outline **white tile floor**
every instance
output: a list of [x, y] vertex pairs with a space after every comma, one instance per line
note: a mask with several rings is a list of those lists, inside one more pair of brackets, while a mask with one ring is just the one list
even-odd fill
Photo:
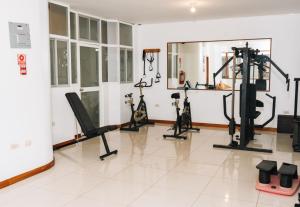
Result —
[[227, 131], [223, 130], [205, 128], [199, 133], [189, 133], [186, 141], [165, 140], [161, 137], [169, 127], [157, 125], [153, 127], [143, 127], [139, 133], [114, 131], [107, 134], [111, 149], [118, 149], [120, 153], [101, 162], [98, 158], [99, 154], [103, 152], [103, 147], [98, 138], [65, 148], [55, 152], [56, 163], [55, 167], [48, 171], [4, 189], [0, 190], [0, 207], [18, 207], [22, 206], [39, 207], [59, 207], [63, 206], [72, 207], [203, 207], [293, 207], [297, 200], [297, 195], [290, 197], [278, 196], [259, 192], [255, 190], [255, 182], [259, 173], [254, 167], [263, 159], [277, 160], [281, 166], [281, 162], [295, 163], [300, 166], [300, 154], [293, 153], [291, 149], [291, 141], [288, 135], [277, 135], [273, 133], [264, 133], [255, 141], [255, 145], [274, 149], [274, 154], [234, 151], [211, 148], [214, 143], [224, 144], [229, 142]]

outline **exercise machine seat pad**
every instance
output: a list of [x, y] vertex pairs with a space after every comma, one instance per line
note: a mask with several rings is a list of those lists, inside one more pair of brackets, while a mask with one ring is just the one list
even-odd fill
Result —
[[180, 93], [173, 93], [171, 96], [171, 98], [178, 99], [180, 99]]
[[77, 94], [78, 93], [67, 93], [65, 96], [69, 102], [72, 109], [82, 129], [84, 134], [88, 134], [88, 132], [95, 130], [96, 127], [94, 125], [87, 111], [82, 102]]
[[87, 111], [82, 102], [77, 94], [78, 93], [66, 93], [65, 95], [77, 119], [85, 136], [89, 138], [95, 137], [103, 134], [109, 131], [115, 130], [118, 127], [114, 126], [110, 126], [102, 127], [99, 128], [95, 127]]
[[266, 91], [267, 87], [267, 81], [264, 79], [257, 79], [256, 81], [256, 85], [257, 91]]
[[296, 178], [298, 177], [297, 174], [297, 166], [292, 164], [283, 163], [283, 164], [279, 170], [280, 175], [281, 174], [287, 175], [291, 175], [294, 177], [292, 178]]
[[259, 183], [264, 184], [269, 184], [271, 181], [271, 175], [277, 175], [277, 162], [275, 161], [264, 160], [255, 167], [258, 169], [259, 169]]
[[280, 178], [280, 186], [284, 188], [292, 188], [293, 182], [294, 179], [298, 179], [297, 166], [292, 164], [284, 163], [283, 163], [279, 170]]
[[271, 172], [273, 171], [273, 174], [277, 174], [278, 173], [274, 173], [274, 171], [277, 172], [277, 163], [276, 161], [264, 160], [263, 161], [259, 163], [256, 167], [258, 169], [264, 171]]
[[261, 112], [259, 111], [255, 111], [254, 119], [258, 118], [261, 114]]
[[264, 107], [264, 103], [262, 101], [258, 100], [256, 100], [256, 107]]

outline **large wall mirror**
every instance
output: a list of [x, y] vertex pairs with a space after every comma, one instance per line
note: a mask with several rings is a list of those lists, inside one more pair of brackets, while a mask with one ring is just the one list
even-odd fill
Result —
[[[259, 39], [247, 39], [239, 40], [219, 41], [179, 42], [167, 44], [168, 55], [167, 60], [168, 89], [182, 89], [188, 80], [190, 84], [191, 89], [208, 90], [206, 89], [227, 90], [232, 90], [232, 79], [233, 69], [242, 63], [242, 59], [235, 59], [235, 66], [234, 66], [233, 62], [225, 67], [215, 78], [215, 85], [214, 82], [214, 75], [233, 55], [232, 47], [245, 47], [247, 42], [251, 48], [260, 50], [259, 54], [263, 54], [271, 57], [271, 51], [272, 39], [268, 38], [263, 38]], [[250, 66], [255, 68], [254, 69], [251, 75], [251, 82], [265, 82], [264, 91], [270, 91], [270, 71], [271, 67], [268, 62], [264, 67], [264, 71], [258, 70], [257, 65], [253, 64]], [[236, 88], [238, 88], [241, 83], [241, 73], [236, 78]]]

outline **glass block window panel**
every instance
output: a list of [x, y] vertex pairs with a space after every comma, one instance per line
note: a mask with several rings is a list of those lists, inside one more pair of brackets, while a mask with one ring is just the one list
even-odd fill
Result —
[[108, 48], [106, 47], [102, 47], [102, 82], [108, 82]]
[[56, 54], [55, 56], [56, 52], [55, 41], [54, 39], [50, 39], [50, 61], [51, 77], [51, 85], [56, 85], [56, 80], [57, 82], [56, 75]]
[[102, 31], [101, 33], [102, 37], [102, 43], [105, 44], [110, 44], [114, 45], [118, 44], [118, 38], [117, 34], [118, 28], [118, 23], [116, 22], [110, 22], [102, 21], [102, 27], [101, 25]]
[[75, 84], [77, 83], [77, 48], [76, 43], [71, 43], [71, 63], [72, 79], [72, 83]]
[[133, 52], [131, 49], [121, 48], [120, 51], [120, 82], [123, 83], [131, 83], [133, 80]]
[[120, 45], [131, 46], [132, 46], [132, 26], [130, 25], [125, 24], [121, 23], [120, 24]]
[[64, 36], [68, 36], [68, 9], [65, 7], [51, 3], [48, 4], [49, 12], [49, 28], [50, 34], [52, 34]]
[[102, 74], [103, 82], [117, 82], [119, 81], [118, 74], [119, 76], [118, 69], [119, 68], [118, 65], [119, 65], [118, 60], [118, 52], [119, 52], [118, 48], [114, 47], [103, 47], [102, 50]]
[[120, 81], [121, 83], [125, 83], [127, 80], [127, 76], [126, 72], [127, 68], [126, 59], [126, 49], [120, 49]]
[[71, 12], [70, 15], [70, 31], [71, 39], [76, 39], [76, 14]]
[[57, 75], [58, 85], [67, 85], [68, 83], [68, 45], [66, 41], [62, 41], [58, 40], [57, 43]]
[[108, 44], [114, 44], [112, 45], [118, 44], [118, 37], [117, 35], [118, 23], [114, 22], [109, 22], [107, 27], [108, 37]]
[[107, 22], [105, 21], [101, 21], [101, 39], [103, 44], [107, 44], [108, 43], [107, 38], [108, 37], [107, 32]]
[[80, 67], [81, 73], [80, 71], [81, 81], [81, 87], [92, 87], [99, 86], [99, 72], [98, 49], [94, 48], [86, 47], [80, 47]]
[[119, 76], [118, 69], [118, 55], [119, 49], [114, 47], [109, 47], [108, 50], [108, 81], [111, 82], [118, 82], [119, 80], [118, 74]]
[[127, 83], [132, 83], [133, 81], [133, 51], [131, 50], [127, 50]]
[[98, 42], [99, 40], [98, 24], [98, 20], [90, 19], [90, 40]]
[[88, 40], [89, 38], [89, 20], [88, 18], [79, 16], [79, 35], [80, 39], [84, 39]]

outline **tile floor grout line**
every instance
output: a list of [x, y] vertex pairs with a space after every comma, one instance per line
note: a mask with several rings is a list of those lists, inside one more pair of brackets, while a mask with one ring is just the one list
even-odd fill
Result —
[[257, 197], [256, 207], [258, 207], [260, 195], [261, 193], [259, 190], [258, 199]]
[[[68, 176], [73, 173], [77, 172], [79, 168], [81, 169], [85, 169], [93, 175], [93, 165], [97, 170], [100, 166], [99, 173], [108, 175], [113, 174], [113, 176], [105, 177], [103, 181], [99, 181], [97, 185], [101, 189], [101, 183], [116, 179], [112, 177], [120, 175], [133, 166], [138, 166], [146, 157], [149, 162], [145, 161], [145, 168], [153, 169], [163, 171], [155, 174], [160, 176], [154, 176], [153, 182], [151, 182], [138, 190], [136, 196], [132, 196], [132, 201], [128, 199], [128, 202], [124, 202], [123, 205], [128, 207], [140, 201], [145, 201], [140, 197], [149, 196], [149, 191], [152, 192], [151, 189], [158, 188], [161, 186], [165, 187], [167, 191], [174, 182], [167, 182], [166, 184], [160, 185], [164, 180], [171, 176], [175, 179], [179, 177], [173, 175], [173, 173], [181, 173], [187, 176], [189, 182], [193, 183], [197, 176], [192, 176], [186, 173], [196, 174], [200, 176], [206, 176], [201, 174], [206, 168], [201, 167], [201, 165], [207, 165], [218, 166], [213, 168], [208, 168], [209, 172], [213, 171], [213, 173], [207, 173], [207, 179], [204, 183], [205, 185], [201, 184], [202, 188], [198, 185], [193, 186], [195, 193], [186, 200], [186, 206], [194, 206], [201, 196], [209, 196], [213, 202], [215, 194], [211, 191], [210, 193], [205, 193], [209, 186], [214, 184], [214, 179], [225, 177], [227, 177], [228, 172], [225, 168], [230, 168], [229, 173], [233, 170], [237, 170], [238, 177], [245, 167], [242, 165], [233, 166], [225, 162], [230, 162], [236, 158], [240, 160], [240, 162], [248, 161], [248, 156], [247, 154], [247, 159], [244, 159], [244, 154], [231, 151], [228, 154], [226, 153], [215, 154], [213, 149], [211, 151], [211, 144], [219, 138], [225, 142], [225, 134], [223, 139], [220, 133], [208, 133], [204, 132], [202, 136], [195, 134], [191, 135], [187, 141], [177, 145], [173, 145], [174, 140], [170, 140], [170, 144], [157, 135], [151, 136], [154, 134], [151, 129], [146, 135], [142, 132], [141, 136], [145, 136], [150, 141], [146, 143], [137, 141], [129, 142], [133, 140], [127, 140], [127, 136], [118, 134], [112, 134], [113, 145], [121, 148], [123, 153], [120, 158], [113, 159], [105, 164], [96, 165], [96, 159], [93, 159], [94, 152], [99, 153], [98, 148], [93, 146], [99, 142], [88, 142], [85, 148], [80, 145], [75, 147], [79, 149], [66, 149], [66, 151], [59, 151], [57, 155], [58, 157], [57, 161], [62, 160], [56, 169], [55, 169], [53, 174], [46, 175], [41, 177], [42, 180], [35, 183], [36, 179], [33, 180], [25, 185], [31, 188], [35, 186], [39, 189], [45, 190], [50, 192], [52, 191], [44, 188], [43, 187], [47, 185], [41, 184], [46, 180], [48, 184], [54, 180], [58, 180]], [[260, 200], [264, 202], [264, 198], [261, 200], [261, 192], [252, 192], [250, 193], [257, 197], [255, 206], [255, 198], [251, 204], [250, 201], [235, 199], [231, 198], [232, 202], [245, 202], [257, 207], [259, 206]], [[210, 164], [213, 160], [208, 162], [206, 158], [203, 164], [202, 159], [198, 159], [198, 151], [207, 149], [209, 146], [209, 150], [207, 152], [200, 154], [205, 157], [208, 156], [217, 157], [217, 154], [221, 159], [217, 158], [217, 164]], [[243, 188], [245, 185], [249, 191], [253, 188], [251, 185], [240, 183], [239, 178], [235, 181], [236, 175], [233, 179], [231, 174], [229, 182], [224, 184], [225, 187], [231, 186], [230, 182], [235, 182]], [[59, 205], [67, 206], [73, 200], [77, 199], [88, 193], [91, 190], [83, 190], [85, 191], [77, 195], [75, 194], [67, 194], [74, 196], [69, 202], [63, 202]], [[128, 183], [146, 179], [151, 175], [151, 169], [148, 174], [142, 173], [141, 179], [137, 179], [135, 178]], [[189, 163], [189, 156], [193, 156], [196, 155], [191, 163], [195, 163], [195, 165], [184, 165]], [[174, 192], [180, 192], [180, 185], [175, 185], [176, 188]], [[74, 159], [70, 160], [64, 156], [64, 153]], [[276, 145], [276, 140], [272, 138], [272, 145]], [[141, 153], [144, 148], [147, 153], [143, 156]], [[137, 136], [133, 136], [134, 140], [138, 139], [140, 135], [137, 134]], [[225, 196], [223, 194], [218, 194], [221, 199]], [[156, 130], [155, 134], [159, 134], [161, 130]], [[180, 169], [188, 171], [186, 172], [181, 172]], [[220, 170], [224, 167], [225, 171]], [[253, 159], [252, 154], [249, 157]], [[76, 162], [74, 166], [72, 161]], [[253, 172], [248, 175], [252, 176]], [[149, 159], [153, 156], [153, 160]], [[182, 164], [182, 168], [178, 168]], [[186, 182], [182, 182], [184, 186]], [[246, 164], [246, 171], [248, 168]], [[174, 152], [174, 146], [175, 148], [175, 155]], [[131, 184], [127, 187], [130, 188]], [[115, 170], [121, 168], [121, 170]], [[138, 183], [144, 183], [139, 181]], [[90, 187], [92, 190], [94, 187]], [[269, 141], [267, 143], [269, 146]], [[63, 191], [68, 192], [68, 190]], [[152, 198], [154, 199], [158, 196]], [[141, 203], [142, 205], [146, 203]]]
[[[202, 191], [197, 198], [190, 207], [193, 207], [201, 196], [203, 195], [203, 193], [207, 187], [211, 184], [214, 179], [218, 177], [215, 176], [217, 176], [217, 172], [220, 171], [218, 170], [222, 168], [222, 165], [224, 165], [225, 161], [228, 160], [229, 154], [230, 156], [233, 152], [232, 151], [226, 156], [226, 160], [225, 158], [221, 165], [218, 166], [218, 168], [215, 173], [214, 176], [211, 177], [207, 185], [204, 187]], [[259, 196], [257, 199], [257, 204], [258, 202], [258, 200]]]
[[[126, 206], [129, 206], [139, 199], [140, 198], [141, 198], [143, 194], [149, 190], [163, 178], [167, 176], [167, 175], [171, 173], [171, 171], [177, 167], [181, 162], [185, 161], [187, 157], [186, 156], [183, 160], [179, 161], [180, 162], [176, 164], [172, 169], [168, 169], [166, 174], [158, 179], [158, 180], [151, 185], [142, 193], [135, 199], [129, 204]], [[191, 207], [192, 207], [201, 195], [203, 192], [212, 181], [213, 179], [216, 175], [217, 171], [216, 171], [214, 176], [210, 177], [210, 179], [206, 186], [204, 187], [202, 191], [192, 204]], [[191, 153], [197, 149], [199, 148], [196, 148], [195, 149], [191, 151]], [[222, 162], [222, 164], [221, 165], [223, 164], [226, 159]], [[218, 171], [219, 169], [221, 166], [218, 166]], [[230, 153], [226, 156], [228, 157]], [[200, 148], [201, 146], [198, 147]]]
[[197, 197], [196, 199], [195, 197], [195, 199], [190, 207], [193, 207], [201, 196], [203, 195], [203, 193], [205, 190], [211, 183], [214, 178], [215, 177], [210, 177], [210, 180], [209, 181], [200, 193]]
[[164, 177], [168, 174], [170, 173], [168, 171], [167, 173], [160, 177], [157, 181], [150, 185], [148, 186], [150, 187], [148, 187], [138, 196], [131, 202], [126, 206], [129, 206], [139, 199], [140, 198], [141, 198], [143, 194], [147, 192], [149, 190], [156, 184]]
[[199, 195], [195, 200], [190, 207], [193, 207], [201, 196], [202, 196], [205, 190], [212, 182], [215, 177], [216, 179], [217, 173], [227, 159], [227, 157], [232, 153], [229, 153], [226, 158], [222, 163], [222, 164], [218, 166], [218, 168], [215, 173], [214, 176], [210, 177], [210, 179], [206, 186], [205, 186]]
[[[166, 174], [165, 174], [158, 179], [157, 181], [152, 184], [144, 191], [135, 199], [127, 205], [129, 207], [140, 198], [141, 198], [144, 193], [145, 193], [157, 184], [158, 182], [172, 172], [171, 171], [171, 170], [168, 169]], [[179, 163], [183, 161], [182, 159], [173, 169], [178, 165], [179, 165]]]
[[[166, 174], [162, 175], [159, 179], [148, 187], [139, 195], [132, 201], [127, 205], [125, 206], [130, 206], [132, 204], [140, 198], [141, 198], [143, 194], [147, 192], [149, 190], [156, 184], [164, 177], [168, 175], [171, 171], [171, 169], [167, 169], [166, 172]], [[158, 149], [151, 153], [149, 153], [149, 157], [150, 156], [154, 154], [158, 151], [164, 148], [164, 146], [159, 147]], [[173, 169], [179, 165], [184, 159], [180, 161], [178, 161], [180, 162], [176, 164]], [[122, 171], [130, 167], [129, 165], [128, 167], [127, 167], [124, 169]], [[120, 170], [120, 172], [115, 175], [115, 176], [120, 173], [122, 172]], [[157, 169], [156, 167], [155, 169]]]

